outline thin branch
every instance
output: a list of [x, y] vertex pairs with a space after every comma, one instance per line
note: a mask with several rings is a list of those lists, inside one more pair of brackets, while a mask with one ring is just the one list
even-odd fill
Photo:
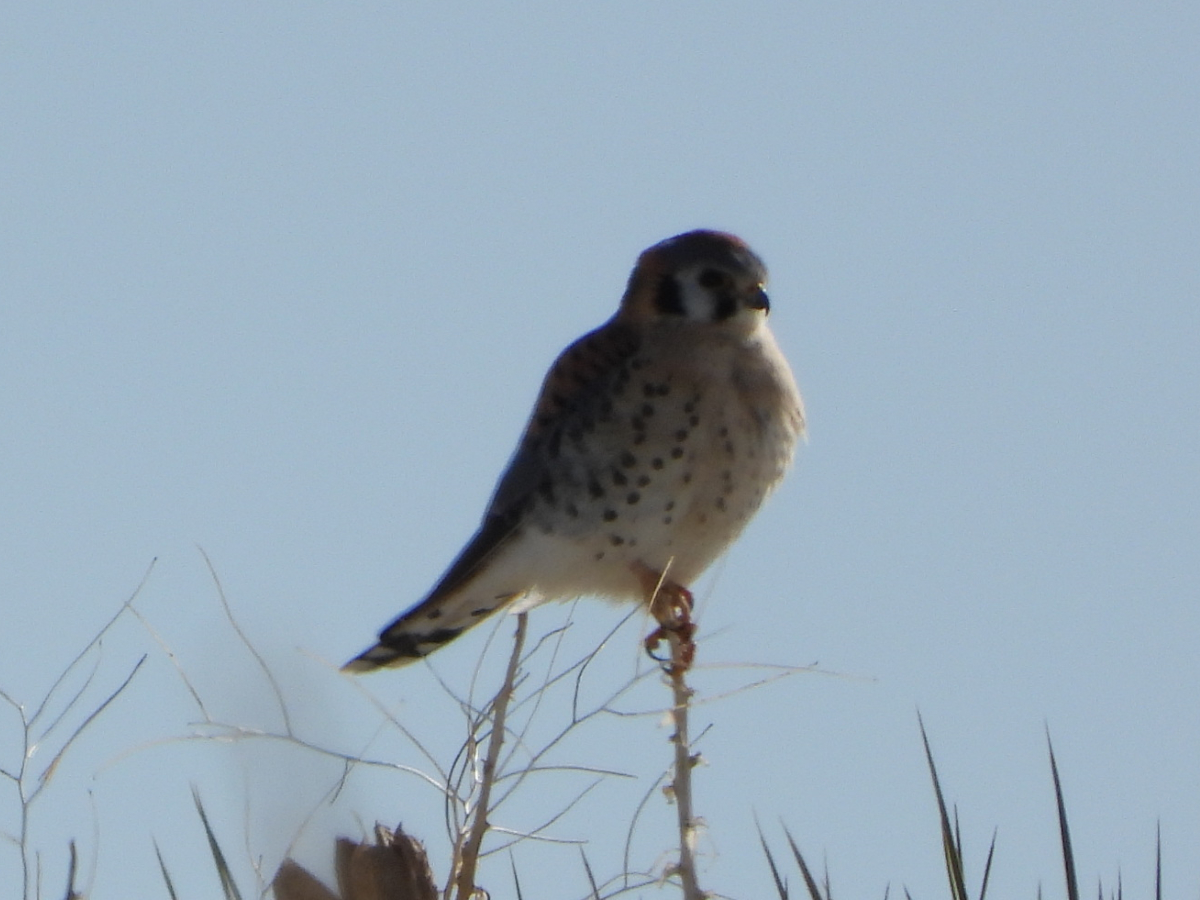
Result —
[[[529, 838], [554, 843], [565, 843], [572, 844], [585, 842], [577, 839], [566, 839], [550, 838], [540, 833], [547, 829], [568, 813], [604, 779], [598, 778], [580, 792], [568, 803], [552, 816], [540, 825], [528, 831], [519, 832], [514, 829], [502, 828], [498, 826], [492, 826], [493, 830], [524, 838]], [[481, 855], [486, 856], [497, 851], [490, 850]]]
[[543, 744], [539, 750], [532, 753], [525, 767], [515, 773], [516, 780], [506, 790], [497, 802], [497, 808], [519, 789], [528, 775], [537, 769], [539, 762], [574, 730], [592, 718], [608, 711], [608, 705], [633, 688], [643, 676], [638, 676], [613, 692], [603, 703], [584, 715], [574, 715], [563, 728]]
[[[30, 749], [31, 754], [36, 751], [38, 745], [44, 742], [65, 719], [72, 711], [92, 684], [99, 670], [102, 660], [101, 656], [97, 654], [90, 671], [74, 694], [64, 705], [62, 709], [49, 725], [42, 729], [40, 734], [35, 743]], [[34, 722], [31, 718], [30, 723], [32, 728]], [[48, 710], [48, 707], [43, 707], [43, 710]]]
[[475, 873], [483, 838], [488, 829], [489, 800], [504, 739], [507, 710], [514, 687], [526, 633], [528, 614], [523, 612], [518, 614], [514, 645], [503, 684], [495, 699], [493, 722], [472, 826], [466, 843], [463, 848], [456, 877], [457, 900], [470, 900], [476, 889]]
[[323, 756], [360, 766], [404, 772], [416, 776], [442, 794], [447, 791], [446, 785], [417, 768], [385, 760], [366, 758], [350, 753], [329, 749], [294, 736], [249, 729], [242, 726], [222, 725], [218, 723], [208, 723], [227, 729], [226, 734], [194, 734], [151, 742], [125, 752], [110, 760], [106, 768], [150, 747], [202, 740], [207, 741], [230, 742], [255, 739], [277, 741], [293, 744]]
[[144, 654], [135, 665], [119, 687], [110, 694], [100, 705], [95, 708], [67, 739], [49, 764], [40, 776], [38, 787], [29, 795], [30, 802], [45, 787], [61, 760], [68, 750], [94, 720], [125, 690], [148, 657]]
[[177, 655], [161, 635], [138, 609], [130, 603], [126, 605], [130, 612], [139, 622], [163, 652], [172, 665], [205, 719], [211, 721], [211, 717], [197, 690], [188, 677]]
[[[450, 774], [442, 769], [435, 755], [424, 746], [408, 728], [401, 723], [396, 713], [389, 709], [372, 693], [368, 690], [361, 678], [345, 674], [344, 676], [355, 688], [360, 694], [370, 702], [389, 724], [393, 726], [410, 742], [435, 770], [444, 783], [448, 783]], [[321, 660], [339, 672], [340, 668]]]
[[255, 660], [267, 679], [274, 693], [284, 722], [285, 730], [289, 735], [293, 734], [290, 717], [281, 688], [267, 664], [255, 646], [251, 643], [233, 614], [219, 577], [212, 562], [203, 547], [196, 546], [204, 560], [217, 591], [222, 607], [233, 630]]
[[132, 593], [113, 616], [109, 619], [85, 646], [62, 671], [51, 687], [44, 696], [42, 701], [35, 713], [28, 720], [30, 724], [36, 722], [41, 716], [44, 710], [62, 683], [84, 657], [101, 642], [105, 635], [110, 631], [121, 616], [132, 604], [146, 584], [157, 561], [156, 557], [151, 562], [138, 585]]
[[630, 872], [630, 861], [635, 831], [642, 814], [648, 804], [650, 799], [655, 793], [666, 777], [666, 773], [661, 773], [648, 788], [636, 808], [627, 831], [623, 857], [623, 868], [626, 872]]
[[684, 657], [684, 642], [676, 632], [668, 631], [671, 650], [671, 663], [668, 675], [673, 696], [671, 713], [675, 730], [671, 740], [674, 747], [673, 777], [671, 786], [676, 805], [680, 842], [680, 849], [677, 870], [681, 880], [684, 900], [704, 900], [704, 893], [698, 884], [694, 854], [698, 823], [693, 808], [691, 773], [699, 758], [692, 755], [689, 737], [689, 704], [693, 693], [684, 680], [687, 667]]
[[563, 764], [561, 765], [529, 766], [517, 772], [507, 772], [496, 777], [497, 784], [513, 778], [519, 778], [527, 774], [571, 772], [629, 779], [637, 779], [636, 774], [613, 769], [606, 769], [588, 766]]

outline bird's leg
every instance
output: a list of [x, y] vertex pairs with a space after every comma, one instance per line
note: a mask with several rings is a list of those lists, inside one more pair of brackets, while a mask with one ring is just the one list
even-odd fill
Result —
[[[641, 563], [637, 563], [632, 567], [640, 581], [647, 604], [659, 625], [645, 640], [645, 646], [648, 654], [660, 663], [671, 662], [670, 673], [677, 675], [690, 668], [695, 652], [694, 638], [696, 627], [690, 618], [694, 603], [692, 592], [682, 585], [668, 579], [665, 572], [660, 573]], [[678, 652], [670, 659], [659, 658], [654, 652], [662, 640], [668, 639], [673, 635], [679, 642]]]

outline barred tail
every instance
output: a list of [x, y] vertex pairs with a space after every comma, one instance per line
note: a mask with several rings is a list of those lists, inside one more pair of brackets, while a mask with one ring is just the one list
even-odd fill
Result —
[[464, 591], [458, 595], [431, 597], [402, 615], [380, 633], [378, 643], [344, 665], [342, 671], [354, 673], [365, 673], [384, 668], [397, 668], [411, 663], [428, 655], [456, 638], [465, 631], [520, 595], [510, 594], [481, 599], [472, 591]]

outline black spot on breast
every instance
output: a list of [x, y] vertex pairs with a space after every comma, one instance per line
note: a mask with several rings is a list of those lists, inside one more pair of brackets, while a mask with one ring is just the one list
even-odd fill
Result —
[[700, 420], [698, 416], [693, 414], [689, 419], [689, 424], [692, 428], [699, 424]]
[[648, 418], [654, 415], [655, 410], [653, 405], [649, 403], [644, 403], [640, 411], [642, 416]]
[[656, 470], [660, 470], [664, 467], [664, 463], [663, 459], [659, 457], [656, 457], [651, 460], [651, 466]]
[[579, 515], [579, 511], [577, 506], [573, 503], [568, 503], [565, 508], [568, 515], [572, 518], [577, 518]]
[[625, 543], [625, 539], [618, 535], [610, 535], [610, 543], [614, 546], [621, 546]]
[[674, 434], [675, 439], [680, 442], [681, 442], [687, 439], [689, 435], [689, 431], [686, 429], [678, 429]]
[[599, 483], [598, 479], [594, 475], [590, 475], [588, 480], [587, 489], [590, 496], [595, 499], [599, 499], [605, 497], [605, 490]]
[[636, 483], [638, 487], [643, 488], [648, 486], [651, 482], [650, 476], [642, 475], [637, 478]]
[[545, 479], [538, 485], [538, 492], [545, 502], [552, 507], [555, 505], [556, 499], [553, 482], [549, 479]]
[[637, 460], [635, 456], [628, 451], [623, 451], [619, 458], [620, 465], [626, 468], [631, 468], [637, 465]]
[[441, 617], [443, 613], [440, 608], [434, 608], [428, 612], [426, 617], [431, 620], [435, 620]]
[[613, 521], [617, 518], [617, 514], [615, 510], [611, 509], [607, 509], [603, 511], [602, 517], [604, 521], [609, 522]]
[[611, 470], [611, 477], [615, 486], [621, 487], [625, 486], [628, 482], [626, 475], [618, 469], [615, 468]]
[[684, 453], [681, 447], [676, 447], [671, 450], [671, 454], [670, 454], [673, 459], [678, 459], [683, 457]]
[[632, 491], [627, 495], [626, 499], [626, 503], [630, 505], [636, 505], [640, 500], [640, 493], [636, 491]]
[[674, 315], [681, 316], [685, 315], [685, 309], [681, 288], [677, 280], [672, 275], [664, 275], [660, 280], [655, 291], [653, 301], [655, 310], [663, 315]]

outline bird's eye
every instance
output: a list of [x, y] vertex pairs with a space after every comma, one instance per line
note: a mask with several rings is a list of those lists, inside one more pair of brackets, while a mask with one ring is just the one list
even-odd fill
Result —
[[709, 268], [703, 270], [699, 276], [698, 281], [701, 286], [708, 289], [714, 289], [727, 287], [730, 283], [730, 276], [726, 273], [720, 270]]

